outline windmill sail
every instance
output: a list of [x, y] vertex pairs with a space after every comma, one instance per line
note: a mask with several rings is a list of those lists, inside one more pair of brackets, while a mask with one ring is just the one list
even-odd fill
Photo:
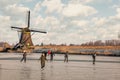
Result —
[[30, 11], [28, 11], [28, 26], [27, 26], [29, 29], [30, 25]]
[[35, 32], [44, 33], [48, 33], [46, 31], [42, 31], [38, 30], [30, 29], [30, 32]]

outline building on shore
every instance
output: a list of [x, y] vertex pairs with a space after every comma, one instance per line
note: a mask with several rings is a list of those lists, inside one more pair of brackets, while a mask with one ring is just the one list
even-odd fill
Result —
[[0, 52], [4, 52], [6, 50], [11, 48], [11, 45], [6, 42], [0, 42]]

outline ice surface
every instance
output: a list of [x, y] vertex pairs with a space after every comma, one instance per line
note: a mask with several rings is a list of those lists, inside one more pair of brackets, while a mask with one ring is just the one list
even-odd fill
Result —
[[69, 61], [68, 63], [64, 63], [63, 61], [64, 59], [64, 55], [55, 55], [54, 57], [54, 61], [52, 62], [49, 61], [49, 57], [51, 56], [46, 57], [48, 58], [48, 61], [46, 61], [46, 65], [44, 69], [45, 70], [41, 70], [40, 66], [40, 61], [38, 61], [39, 58], [41, 54], [35, 54], [27, 55], [27, 61], [26, 63], [22, 62], [21, 64], [20, 60], [22, 57], [22, 55], [21, 54], [17, 54], [13, 53], [15, 54], [0, 54], [0, 80], [119, 80], [120, 78], [120, 57], [111, 57], [97, 56], [97, 60], [95, 65], [92, 64], [92, 58], [91, 56], [75, 55], [69, 55]]

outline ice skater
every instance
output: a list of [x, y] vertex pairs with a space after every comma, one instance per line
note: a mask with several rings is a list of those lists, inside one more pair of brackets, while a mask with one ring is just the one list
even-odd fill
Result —
[[45, 58], [47, 61], [47, 52], [44, 52]]
[[26, 51], [23, 51], [23, 58], [21, 60], [22, 63], [23, 59], [26, 64], [26, 58], [27, 54]]
[[96, 58], [96, 53], [95, 51], [92, 55], [93, 60], [93, 64], [95, 64]]
[[41, 68], [42, 70], [45, 66], [45, 61], [46, 59], [44, 53], [42, 53], [41, 57], [39, 59], [41, 62]]
[[68, 51], [67, 51], [64, 56], [64, 62], [68, 62]]
[[50, 57], [50, 61], [53, 61], [53, 56], [55, 56], [55, 55], [51, 50]]

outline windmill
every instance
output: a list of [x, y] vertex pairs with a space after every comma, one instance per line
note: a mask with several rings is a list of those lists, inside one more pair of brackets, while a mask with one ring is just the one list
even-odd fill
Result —
[[24, 28], [16, 27], [11, 26], [12, 29], [15, 29], [21, 33], [19, 41], [13, 48], [15, 50], [19, 49], [17, 48], [22, 48], [28, 46], [33, 46], [33, 43], [31, 37], [33, 34], [31, 36], [31, 32], [36, 33], [34, 32], [43, 33], [48, 33], [45, 31], [41, 31], [28, 28], [30, 27], [30, 11], [28, 11], [28, 23], [27, 27]]

